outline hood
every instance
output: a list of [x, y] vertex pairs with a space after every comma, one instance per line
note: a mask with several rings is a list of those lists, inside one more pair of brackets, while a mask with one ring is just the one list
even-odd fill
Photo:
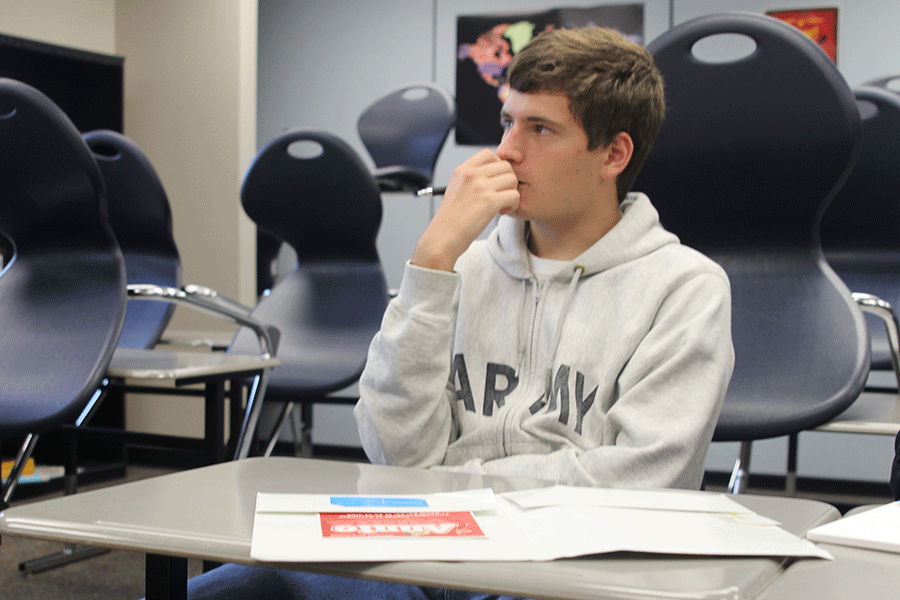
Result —
[[[569, 262], [554, 278], [570, 280], [575, 276], [576, 268], [581, 267], [580, 277], [587, 277], [610, 268], [647, 255], [665, 245], [679, 243], [678, 238], [660, 225], [658, 213], [644, 193], [634, 192], [629, 194], [621, 204], [623, 215], [619, 223], [577, 258]], [[528, 279], [532, 277], [527, 249], [524, 242], [525, 220], [501, 215], [497, 227], [488, 238], [487, 245], [490, 255], [499, 266], [511, 276], [518, 279]]]

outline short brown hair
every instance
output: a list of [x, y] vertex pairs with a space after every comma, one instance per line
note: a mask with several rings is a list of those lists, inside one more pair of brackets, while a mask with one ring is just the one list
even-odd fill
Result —
[[589, 27], [578, 29], [556, 29], [544, 32], [534, 38], [514, 56], [508, 67], [507, 80], [511, 88], [522, 93], [551, 92], [565, 94], [574, 118], [587, 133], [589, 150], [594, 150], [611, 142], [620, 131], [628, 132], [634, 143], [633, 158], [616, 180], [619, 201], [624, 199], [652, 147], [661, 125], [665, 110], [663, 80], [649, 52], [639, 44], [630, 41], [613, 29]]

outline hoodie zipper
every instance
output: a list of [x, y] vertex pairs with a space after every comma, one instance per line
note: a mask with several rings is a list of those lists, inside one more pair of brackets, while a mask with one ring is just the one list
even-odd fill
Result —
[[[544, 282], [534, 281], [533, 308], [531, 316], [530, 332], [527, 355], [528, 364], [523, 364], [523, 358], [524, 344], [520, 349], [520, 372], [523, 376], [528, 373], [527, 381], [519, 380], [525, 391], [530, 388], [532, 381], [531, 375], [534, 371], [534, 363], [537, 352], [537, 341], [539, 316], [546, 293], [552, 283], [551, 279]], [[551, 389], [552, 368], [561, 338], [563, 326], [567, 317], [573, 296], [581, 277], [586, 270], [582, 265], [578, 265], [573, 272], [558, 318], [555, 335], [549, 357], [549, 364], [542, 378], [543, 393]], [[504, 455], [508, 456], [507, 444], [509, 424], [513, 411], [511, 406], [505, 413], [502, 429], [502, 446]], [[515, 412], [521, 411], [521, 406], [517, 406]], [[522, 319], [524, 323], [526, 315], [522, 314]], [[544, 404], [548, 401], [545, 395]], [[523, 300], [523, 313], [525, 303]]]
[[[522, 323], [522, 331], [528, 329], [529, 333], [526, 340], [520, 340], [519, 360], [520, 386], [525, 390], [530, 389], [533, 379], [531, 375], [534, 370], [534, 365], [537, 343], [539, 311], [546, 289], [550, 286], [550, 281], [542, 283], [536, 279], [528, 279], [526, 283], [526, 288], [524, 292], [520, 318]], [[508, 456], [507, 444], [508, 438], [509, 424], [514, 412], [518, 413], [521, 407], [516, 407], [515, 412], [511, 406], [505, 413], [502, 428], [502, 445], [504, 456]], [[528, 292], [527, 287], [529, 283], [533, 286], [530, 311], [526, 311], [528, 304], [527, 296]]]

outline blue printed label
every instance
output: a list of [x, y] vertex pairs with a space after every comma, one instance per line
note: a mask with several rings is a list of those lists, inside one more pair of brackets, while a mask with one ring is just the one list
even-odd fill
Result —
[[363, 497], [353, 496], [351, 497], [331, 497], [330, 501], [332, 505], [348, 507], [427, 507], [427, 503], [424, 499], [412, 498], [376, 497]]

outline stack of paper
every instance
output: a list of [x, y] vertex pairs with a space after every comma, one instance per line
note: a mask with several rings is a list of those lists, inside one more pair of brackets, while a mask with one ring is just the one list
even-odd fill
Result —
[[900, 552], [900, 503], [893, 502], [845, 517], [810, 530], [807, 534], [808, 539], [813, 541], [895, 552]]
[[673, 491], [636, 491], [560, 486], [495, 495], [490, 489], [409, 496], [258, 494], [250, 557], [278, 562], [439, 560], [506, 561], [546, 560], [619, 551], [718, 556], [787, 556], [831, 558], [829, 554], [808, 541], [788, 533], [771, 520], [758, 515], [723, 495], [695, 494]]

